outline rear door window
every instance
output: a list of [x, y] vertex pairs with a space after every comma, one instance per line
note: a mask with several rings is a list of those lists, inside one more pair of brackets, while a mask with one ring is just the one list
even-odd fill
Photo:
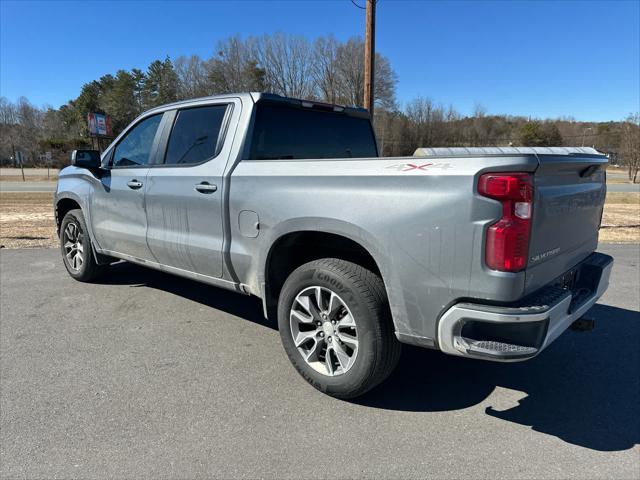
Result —
[[165, 159], [165, 164], [172, 165], [185, 165], [202, 163], [216, 156], [222, 144], [221, 131], [228, 105], [224, 104], [178, 110], [169, 139]]

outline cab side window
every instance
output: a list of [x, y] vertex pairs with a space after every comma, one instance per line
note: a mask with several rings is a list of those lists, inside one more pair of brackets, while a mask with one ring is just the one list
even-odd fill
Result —
[[220, 137], [220, 132], [228, 105], [214, 105], [210, 106], [185, 109], [178, 111], [168, 143], [165, 160], [165, 164], [175, 165], [194, 164], [202, 163], [216, 156], [218, 152]]
[[148, 165], [150, 160], [150, 156], [153, 143], [159, 125], [162, 118], [162, 114], [157, 114], [145, 119], [130, 130], [114, 149], [112, 167], [122, 167]]

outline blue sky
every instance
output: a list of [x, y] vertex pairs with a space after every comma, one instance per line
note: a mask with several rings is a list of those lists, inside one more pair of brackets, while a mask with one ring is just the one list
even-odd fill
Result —
[[[402, 104], [419, 94], [458, 109], [464, 114], [471, 113], [478, 102], [489, 112], [538, 117], [571, 116], [579, 120], [617, 120], [640, 108], [640, 1], [422, 1], [378, 0], [376, 49], [390, 60], [399, 77], [398, 98]], [[248, 36], [279, 31], [313, 37], [330, 33], [342, 40], [364, 32], [364, 12], [347, 0], [236, 1], [38, 2], [0, 0], [0, 94], [12, 100], [24, 95], [37, 105], [49, 104], [56, 107], [77, 96], [82, 84], [122, 68], [145, 67], [154, 59], [185, 54], [212, 55], [216, 41], [234, 34]]]

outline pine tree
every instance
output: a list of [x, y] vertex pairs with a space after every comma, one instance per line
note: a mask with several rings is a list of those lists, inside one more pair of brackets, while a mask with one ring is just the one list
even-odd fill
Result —
[[143, 83], [143, 96], [144, 109], [148, 109], [160, 105], [173, 102], [177, 100], [178, 83], [178, 78], [171, 61], [168, 56], [164, 61], [157, 60], [151, 63], [148, 68]]

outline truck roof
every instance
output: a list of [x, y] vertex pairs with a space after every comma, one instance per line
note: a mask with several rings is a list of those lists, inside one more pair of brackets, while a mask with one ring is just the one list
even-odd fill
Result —
[[591, 155], [604, 156], [604, 154], [590, 147], [439, 147], [437, 148], [423, 147], [415, 149], [414, 156], [480, 156], [503, 155], [549, 155], [558, 156], [581, 155]]
[[369, 117], [369, 113], [365, 108], [353, 107], [310, 100], [287, 97], [276, 94], [264, 92], [244, 92], [242, 93], [231, 93], [194, 98], [157, 106], [143, 112], [143, 115], [152, 112], [159, 112], [185, 105], [193, 106], [213, 100], [234, 97], [249, 99], [255, 103], [260, 101], [281, 102], [297, 105], [309, 106], [313, 105], [313, 108], [343, 112], [349, 115], [361, 117]]

